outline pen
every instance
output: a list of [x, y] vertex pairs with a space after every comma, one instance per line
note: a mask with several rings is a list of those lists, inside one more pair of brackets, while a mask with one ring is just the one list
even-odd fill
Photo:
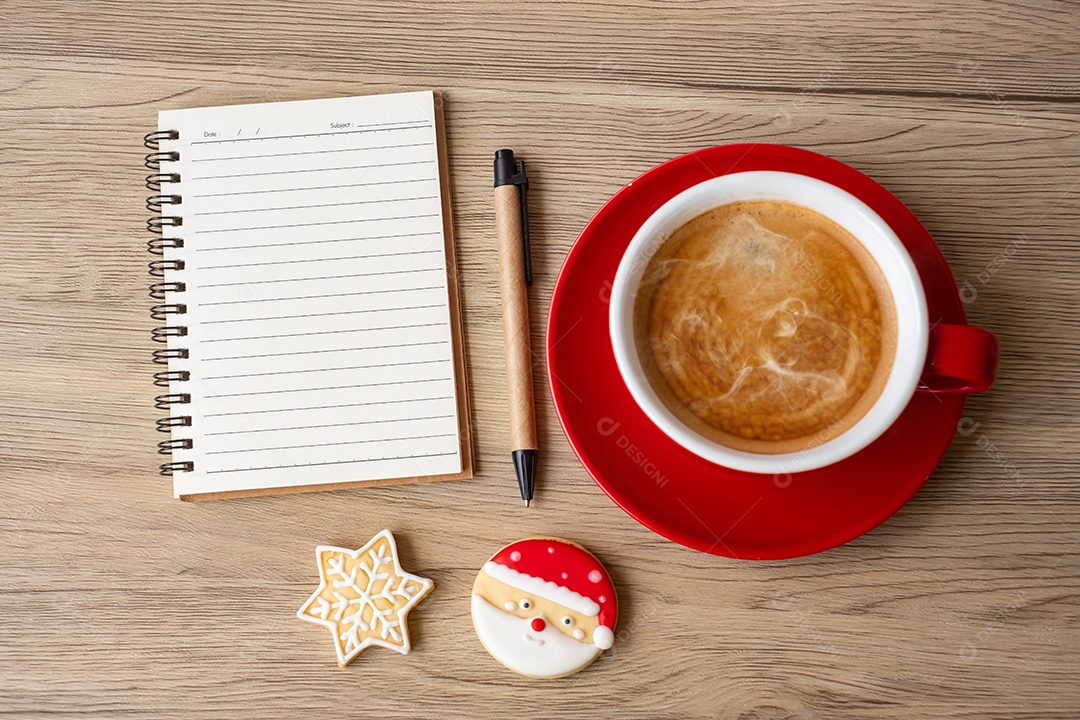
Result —
[[513, 150], [500, 148], [494, 155], [494, 194], [507, 374], [511, 452], [521, 494], [527, 508], [533, 497], [537, 459], [537, 449], [527, 288], [532, 282], [527, 205], [527, 181], [524, 162], [515, 160]]

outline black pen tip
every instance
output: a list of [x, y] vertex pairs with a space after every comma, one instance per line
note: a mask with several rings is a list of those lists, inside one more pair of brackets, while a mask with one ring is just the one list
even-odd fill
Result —
[[512, 458], [522, 498], [525, 502], [527, 508], [534, 494], [537, 458], [537, 452], [534, 448], [512, 451]]

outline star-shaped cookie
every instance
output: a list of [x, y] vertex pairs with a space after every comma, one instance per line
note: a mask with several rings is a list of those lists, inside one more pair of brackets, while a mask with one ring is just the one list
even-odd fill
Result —
[[383, 530], [358, 550], [327, 546], [316, 547], [316, 555], [320, 576], [320, 586], [297, 612], [298, 618], [329, 628], [333, 633], [339, 666], [344, 667], [369, 645], [379, 645], [407, 654], [411, 648], [406, 621], [408, 611], [435, 588], [433, 581], [406, 572], [401, 568], [394, 538], [389, 530]]

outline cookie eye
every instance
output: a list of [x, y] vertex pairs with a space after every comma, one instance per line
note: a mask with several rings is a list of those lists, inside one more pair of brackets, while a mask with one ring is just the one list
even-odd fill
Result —
[[567, 627], [572, 626], [574, 622], [573, 618], [568, 616], [564, 616], [561, 620], [562, 624]]
[[533, 603], [527, 599], [523, 599], [519, 602], [519, 606], [524, 610], [529, 610], [533, 607]]

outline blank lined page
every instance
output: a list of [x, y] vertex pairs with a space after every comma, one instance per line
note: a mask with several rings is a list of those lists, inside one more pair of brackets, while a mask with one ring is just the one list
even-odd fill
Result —
[[179, 161], [163, 164], [162, 172], [180, 172], [181, 181], [161, 192], [181, 194], [182, 225], [165, 233], [184, 239], [184, 246], [165, 255], [185, 265], [165, 278], [185, 283], [186, 291], [169, 295], [168, 302], [186, 304], [186, 314], [172, 318], [170, 324], [188, 326], [188, 336], [171, 338], [171, 347], [189, 349], [189, 359], [172, 361], [169, 370], [188, 370], [191, 379], [170, 389], [191, 395], [191, 404], [175, 406], [171, 415], [191, 415], [191, 426], [173, 429], [173, 437], [193, 439], [193, 448], [173, 453], [173, 460], [192, 460], [195, 469], [174, 475], [175, 495], [286, 487], [459, 473], [462, 463], [436, 118], [433, 92], [160, 112], [159, 129], [180, 131], [180, 140], [163, 143], [162, 150], [179, 152]]

